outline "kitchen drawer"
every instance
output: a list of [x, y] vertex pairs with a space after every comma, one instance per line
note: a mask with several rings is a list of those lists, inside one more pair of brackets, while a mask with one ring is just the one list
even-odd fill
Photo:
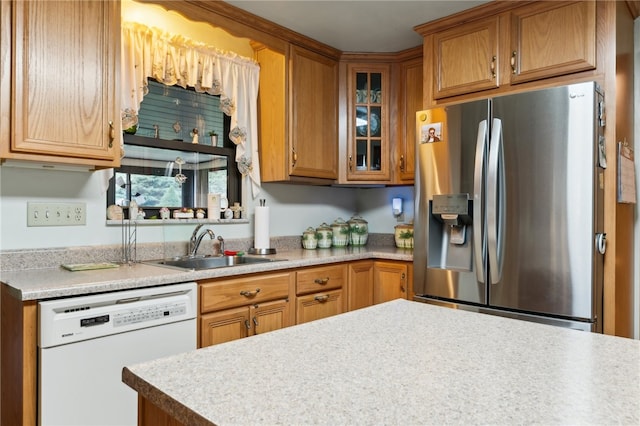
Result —
[[296, 287], [296, 294], [303, 294], [316, 292], [339, 288], [346, 284], [347, 280], [347, 267], [344, 263], [339, 265], [333, 265], [310, 268], [297, 272]]
[[296, 302], [296, 324], [299, 324], [336, 315], [343, 313], [345, 304], [342, 289], [323, 292], [297, 297]]
[[290, 282], [293, 278], [293, 273], [285, 272], [287, 273], [268, 274], [255, 276], [247, 276], [239, 278], [220, 280], [202, 282], [200, 286], [200, 312], [204, 313], [234, 307], [263, 302], [276, 299], [284, 299], [288, 298]]

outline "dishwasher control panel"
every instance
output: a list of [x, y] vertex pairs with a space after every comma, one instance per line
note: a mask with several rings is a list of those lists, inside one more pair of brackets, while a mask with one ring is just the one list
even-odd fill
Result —
[[178, 302], [176, 303], [157, 304], [151, 306], [128, 310], [116, 313], [113, 316], [114, 327], [118, 327], [166, 318], [172, 318], [178, 316], [184, 316], [187, 312], [187, 302]]
[[192, 321], [196, 328], [197, 304], [197, 283], [184, 283], [157, 287], [121, 291], [40, 302], [38, 306], [39, 320], [39, 347], [46, 348], [131, 331], [142, 328], [158, 326], [179, 321]]

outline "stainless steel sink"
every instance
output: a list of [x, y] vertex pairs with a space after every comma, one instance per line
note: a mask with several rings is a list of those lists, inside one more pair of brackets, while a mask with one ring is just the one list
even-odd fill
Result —
[[272, 262], [277, 260], [258, 257], [236, 256], [218, 256], [216, 257], [188, 257], [156, 260], [145, 262], [150, 264], [189, 270], [201, 270], [237, 266], [251, 264]]

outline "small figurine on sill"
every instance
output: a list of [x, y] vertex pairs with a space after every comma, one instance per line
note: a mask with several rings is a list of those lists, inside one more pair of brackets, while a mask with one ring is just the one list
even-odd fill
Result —
[[191, 133], [193, 140], [192, 138], [192, 143], [194, 144], [198, 144], [198, 129], [196, 128], [194, 128]]
[[232, 211], [233, 211], [233, 217], [234, 219], [238, 219], [241, 218], [241, 213], [244, 209], [245, 208], [241, 207], [239, 202], [234, 202], [233, 206], [228, 209]]
[[162, 219], [170, 219], [170, 210], [166, 207], [162, 207], [159, 211], [161, 220]]

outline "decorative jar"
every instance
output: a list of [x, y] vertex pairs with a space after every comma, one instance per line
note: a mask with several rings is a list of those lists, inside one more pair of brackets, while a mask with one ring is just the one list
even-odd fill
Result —
[[318, 241], [318, 248], [330, 248], [332, 245], [332, 241], [333, 235], [332, 228], [327, 224], [323, 222], [316, 230], [316, 234]]
[[331, 225], [332, 231], [332, 243], [334, 247], [346, 247], [349, 243], [349, 224], [341, 218], [337, 218]]
[[413, 249], [414, 244], [413, 224], [399, 224], [394, 227], [395, 230], [394, 235], [395, 239], [395, 243], [398, 248], [406, 248]]
[[350, 244], [354, 246], [362, 246], [366, 245], [368, 238], [368, 222], [358, 215], [354, 215], [348, 222], [350, 231]]
[[302, 244], [304, 249], [316, 249], [318, 243], [316, 235], [316, 231], [313, 227], [309, 227], [303, 232], [302, 239]]

